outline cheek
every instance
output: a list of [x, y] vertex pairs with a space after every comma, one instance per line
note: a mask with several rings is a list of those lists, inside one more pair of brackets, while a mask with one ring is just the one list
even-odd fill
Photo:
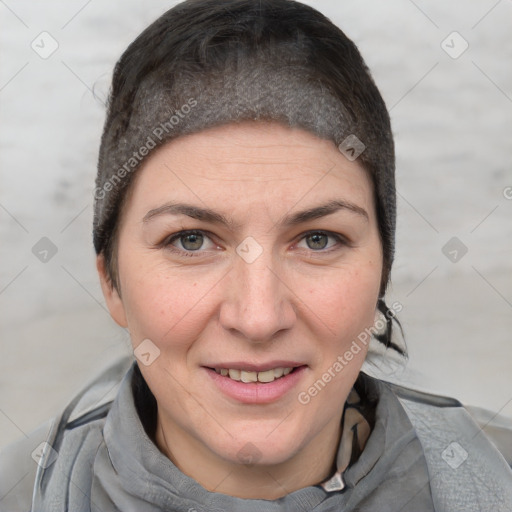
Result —
[[[123, 297], [128, 321], [128, 325], [134, 347], [144, 339], [148, 338], [159, 346], [171, 343], [177, 350], [181, 347], [185, 349], [201, 331], [201, 324], [200, 320], [205, 314], [205, 309], [208, 305], [209, 293], [214, 286], [216, 280], [206, 275], [192, 277], [189, 272], [169, 271], [160, 265], [145, 267], [132, 273], [133, 279], [127, 279], [124, 284]], [[129, 264], [125, 271], [125, 275], [129, 275]]]
[[308, 305], [336, 339], [344, 342], [355, 337], [365, 329], [373, 325], [380, 284], [380, 269], [371, 264], [363, 266], [357, 266], [333, 272], [328, 280], [324, 280], [321, 286], [309, 286]]

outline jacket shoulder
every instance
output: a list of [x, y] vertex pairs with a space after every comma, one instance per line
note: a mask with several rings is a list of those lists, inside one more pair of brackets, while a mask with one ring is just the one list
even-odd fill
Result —
[[[36, 489], [44, 477], [51, 475], [53, 463], [57, 461], [59, 466], [63, 461], [59, 459], [64, 435], [72, 441], [65, 444], [72, 445], [79, 449], [87, 437], [96, 437], [94, 433], [107, 415], [120, 383], [124, 375], [133, 363], [133, 358], [126, 357], [109, 367], [78, 393], [60, 415], [40, 426], [26, 437], [4, 448], [0, 453], [0, 512], [29, 512], [31, 508]], [[61, 457], [69, 458], [66, 447]]]
[[430, 406], [434, 407], [445, 408], [457, 407], [465, 410], [469, 415], [471, 419], [486, 435], [505, 459], [508, 465], [512, 468], [512, 418], [507, 417], [490, 410], [484, 408], [463, 404], [455, 398], [424, 392], [389, 382], [383, 381], [388, 388], [401, 400]]
[[[496, 512], [510, 512], [512, 508], [512, 469], [493, 441], [484, 433], [483, 426], [476, 422], [462, 403], [455, 399], [414, 390], [399, 385], [386, 383], [398, 398], [407, 414], [422, 445], [429, 472], [431, 489], [436, 511], [445, 512], [491, 511]], [[512, 428], [508, 433], [508, 442], [512, 442]]]
[[447, 407], [463, 407], [463, 404], [458, 400], [454, 398], [446, 396], [434, 394], [410, 388], [394, 383], [387, 381], [381, 381], [399, 398], [418, 403], [442, 408]]
[[40, 426], [23, 438], [5, 447], [0, 453], [0, 512], [29, 512], [31, 508], [33, 489], [40, 456], [44, 447], [44, 443], [51, 429], [52, 421], [50, 420]]

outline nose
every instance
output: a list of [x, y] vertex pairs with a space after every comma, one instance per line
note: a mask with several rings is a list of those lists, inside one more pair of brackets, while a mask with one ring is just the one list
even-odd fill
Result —
[[226, 293], [220, 311], [220, 322], [223, 328], [242, 339], [262, 343], [274, 340], [281, 331], [289, 330], [294, 324], [296, 320], [296, 312], [293, 302], [294, 295], [279, 262], [274, 262], [270, 251], [265, 251], [254, 261], [249, 263], [240, 257], [236, 256], [233, 268], [228, 274], [229, 278], [225, 285]]

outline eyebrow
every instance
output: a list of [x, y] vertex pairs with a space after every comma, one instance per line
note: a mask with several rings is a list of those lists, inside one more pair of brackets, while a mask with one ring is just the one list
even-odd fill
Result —
[[[184, 203], [168, 203], [157, 208], [151, 210], [144, 216], [143, 221], [145, 223], [156, 217], [163, 215], [184, 215], [202, 221], [223, 225], [234, 231], [238, 225], [220, 213], [210, 209]], [[287, 214], [278, 224], [286, 227], [290, 227], [313, 220], [327, 216], [341, 210], [349, 211], [369, 221], [369, 216], [367, 212], [359, 206], [344, 200], [337, 199], [329, 201], [327, 203], [298, 212]]]

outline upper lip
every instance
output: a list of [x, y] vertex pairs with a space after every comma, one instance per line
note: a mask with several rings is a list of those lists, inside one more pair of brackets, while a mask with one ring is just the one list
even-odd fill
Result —
[[218, 369], [226, 368], [224, 369], [234, 369], [258, 372], [261, 372], [277, 368], [292, 368], [306, 365], [303, 363], [294, 361], [276, 360], [258, 364], [243, 362], [231, 362], [213, 363], [204, 366], [211, 368]]

